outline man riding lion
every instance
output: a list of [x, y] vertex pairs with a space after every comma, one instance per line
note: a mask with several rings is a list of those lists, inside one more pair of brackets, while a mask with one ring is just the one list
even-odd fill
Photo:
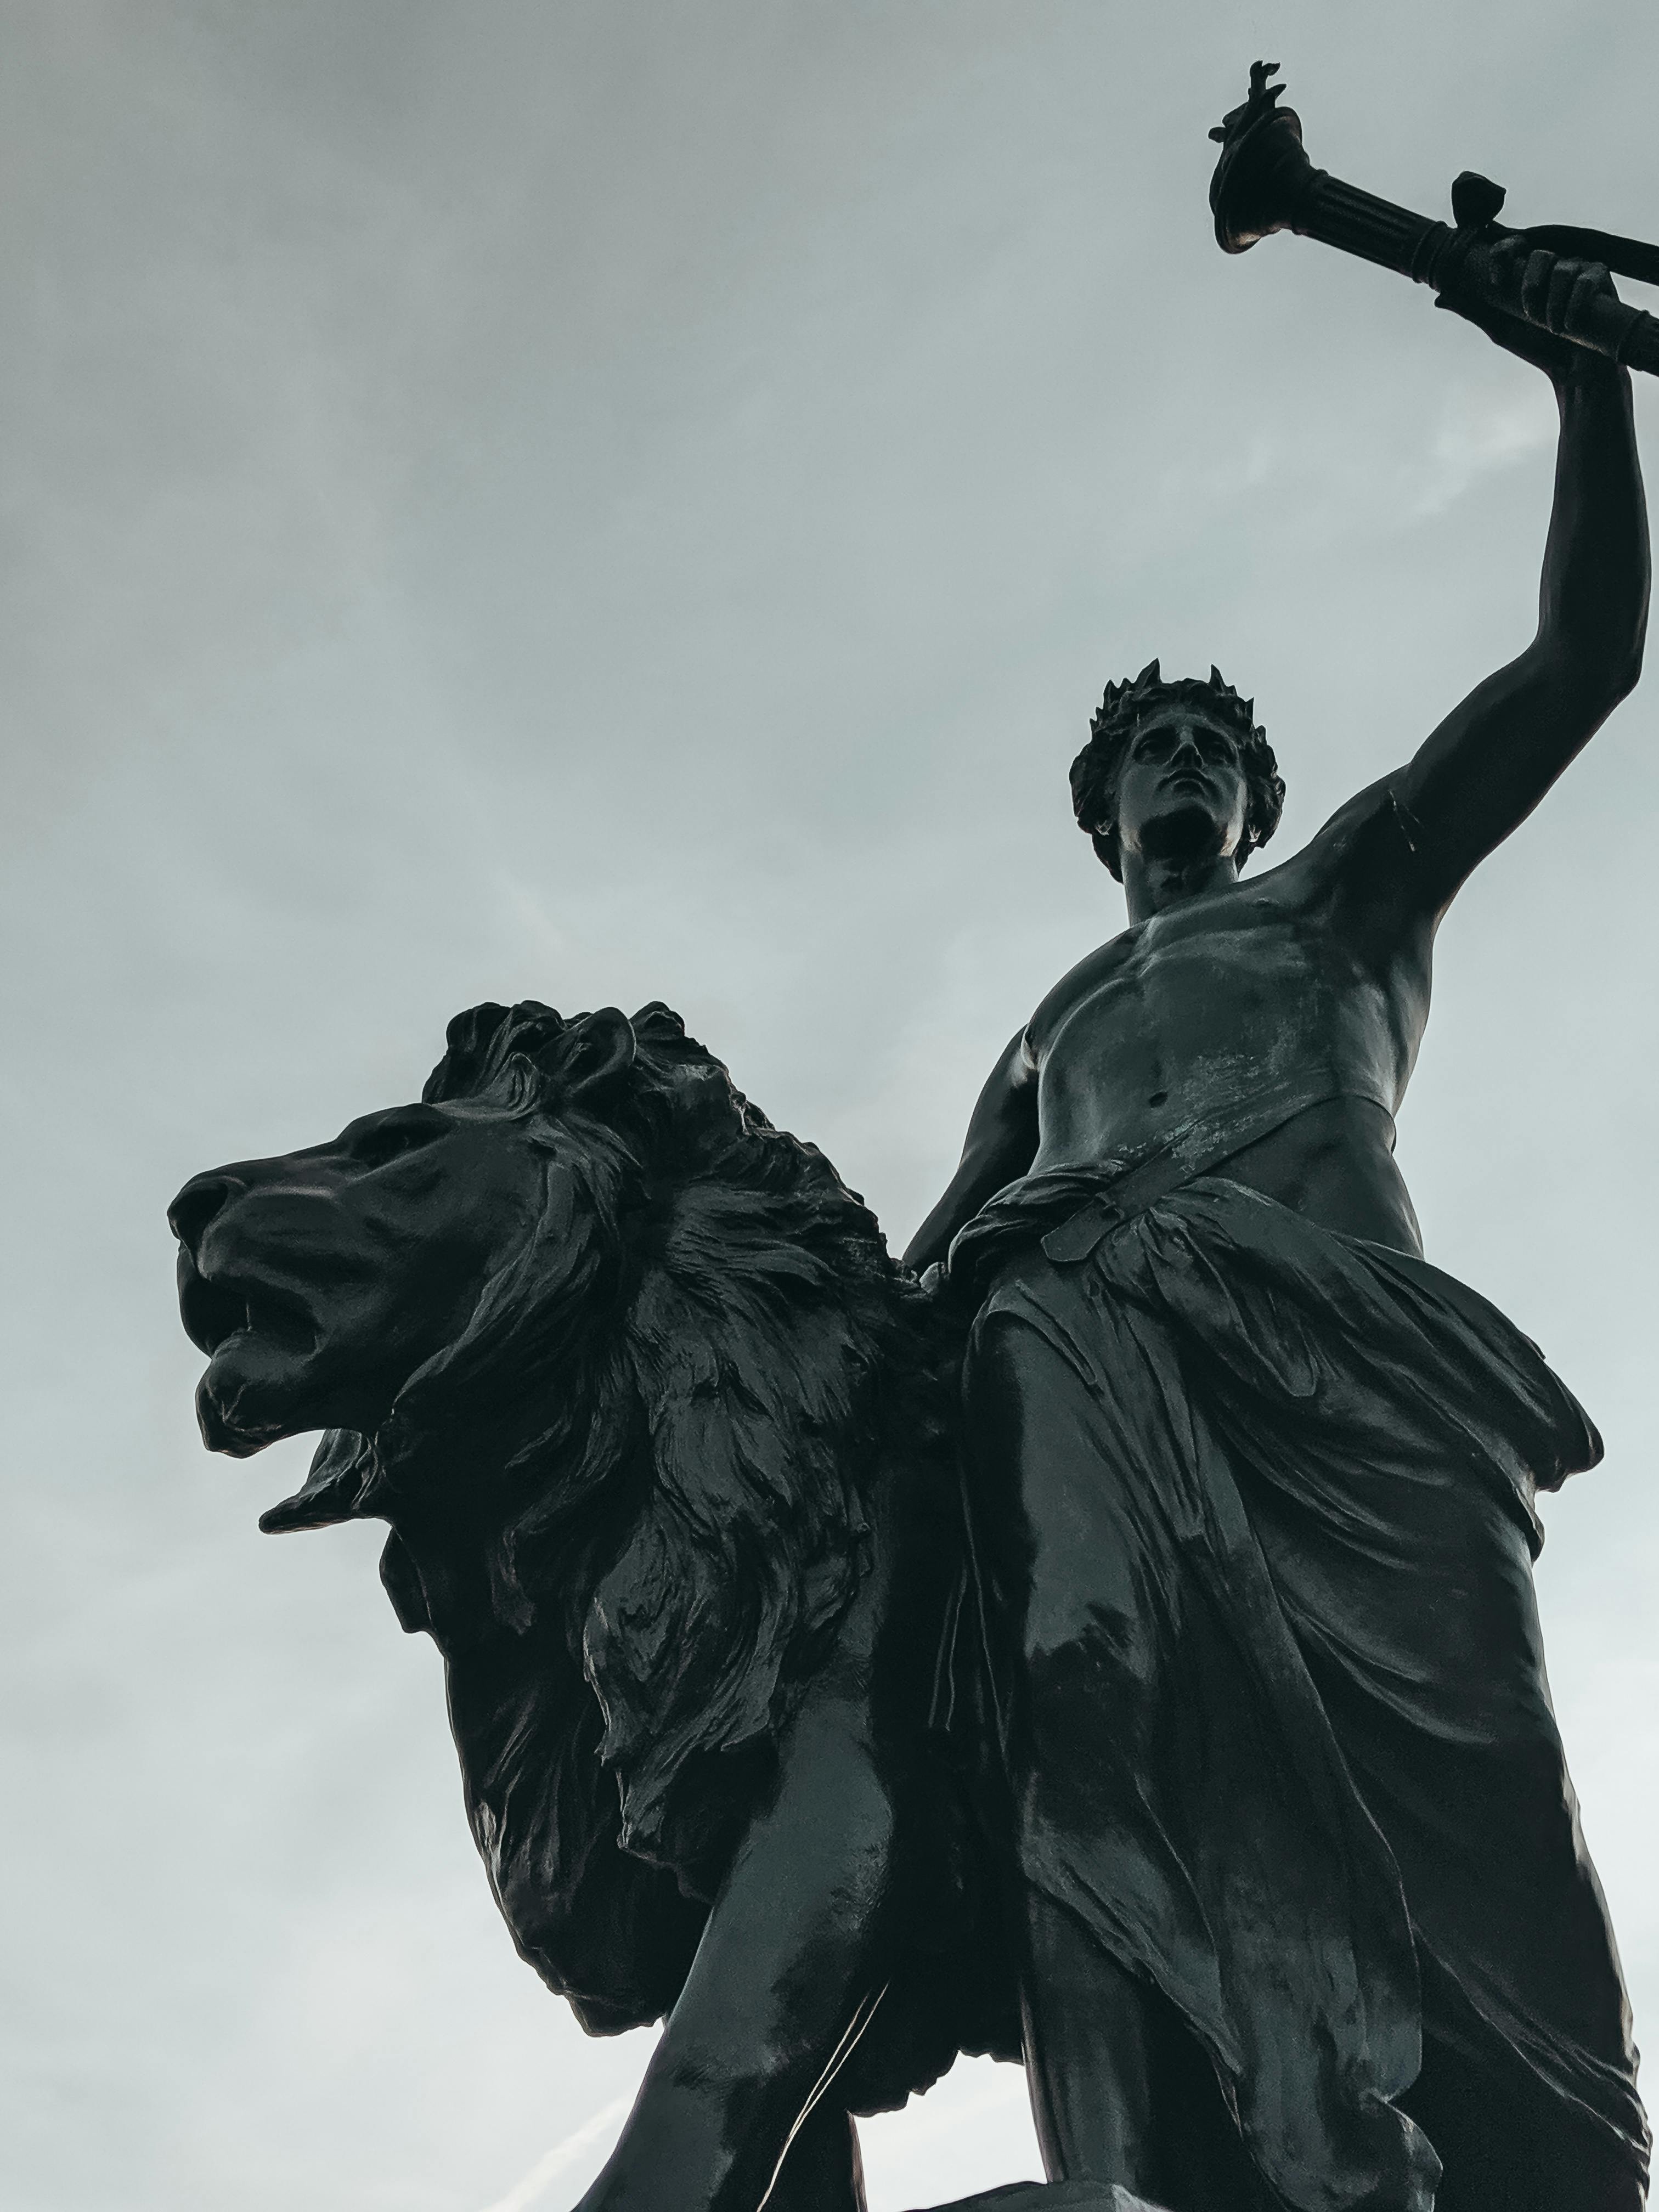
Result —
[[[975, 1113], [959, 1172], [906, 1255], [942, 1292], [928, 1313], [826, 1166], [722, 1092], [723, 1070], [652, 1023], [483, 1009], [462, 1024], [422, 1105], [312, 1153], [198, 1177], [175, 1204], [187, 1326], [210, 1352], [204, 1431], [233, 1451], [323, 1422], [342, 1430], [279, 1525], [383, 1514], [393, 1601], [444, 1645], [475, 1832], [520, 1947], [602, 2027], [673, 2005], [634, 2119], [586, 2204], [596, 2212], [675, 2212], [858, 2201], [844, 2114], [937, 2071], [956, 2047], [1008, 2049], [1012, 1996], [1049, 2174], [1201, 2212], [1268, 2203], [1316, 2212], [1636, 2212], [1649, 2152], [1621, 1976], [1550, 1711], [1532, 1589], [1536, 1495], [1600, 1456], [1595, 1429], [1532, 1346], [1477, 1295], [1425, 1264], [1392, 1131], [1426, 1019], [1434, 932], [1470, 871], [1526, 816], [1638, 677], [1649, 589], [1645, 517], [1625, 374], [1567, 343], [1606, 272], [1535, 252], [1513, 264], [1516, 307], [1491, 333], [1552, 376], [1562, 413], [1555, 498], [1534, 641], [1283, 866], [1240, 882], [1283, 796], [1253, 709], [1219, 679], [1110, 688], [1073, 777], [1078, 819], [1127, 890], [1130, 926], [1071, 971], [1009, 1044]], [[953, 1312], [969, 1324], [961, 1407], [972, 1589], [962, 1589], [936, 1391]], [[992, 1787], [965, 1796], [939, 1744], [989, 1747]], [[328, 1209], [346, 1207], [362, 1234], [329, 1248]], [[512, 1348], [471, 1389], [471, 1346]], [[732, 1353], [732, 1297], [754, 1358]]]

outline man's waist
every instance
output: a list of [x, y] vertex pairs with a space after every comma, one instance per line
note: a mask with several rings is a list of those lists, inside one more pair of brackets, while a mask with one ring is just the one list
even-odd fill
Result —
[[1100, 1158], [1042, 1166], [996, 1194], [954, 1239], [945, 1264], [952, 1280], [965, 1288], [981, 1285], [989, 1265], [1021, 1246], [1040, 1242], [1046, 1256], [1061, 1265], [1086, 1260], [1103, 1236], [1185, 1184], [1218, 1168], [1305, 1114], [1336, 1101], [1353, 1101], [1388, 1116], [1389, 1108], [1371, 1092], [1322, 1075], [1264, 1086], [1217, 1109], [1196, 1115], [1157, 1141]]

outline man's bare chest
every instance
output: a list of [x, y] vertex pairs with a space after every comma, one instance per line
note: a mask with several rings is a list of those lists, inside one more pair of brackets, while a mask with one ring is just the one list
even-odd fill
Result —
[[1027, 1054], [1037, 1071], [1043, 1139], [1085, 1137], [1090, 1145], [1142, 1142], [1195, 1114], [1207, 1115], [1270, 1086], [1291, 1085], [1395, 1102], [1410, 1061], [1409, 1022], [1385, 979], [1368, 971], [1328, 928], [1261, 897], [1242, 895], [1165, 915], [1122, 934], [1079, 966], [1039, 1009], [1027, 1033]]

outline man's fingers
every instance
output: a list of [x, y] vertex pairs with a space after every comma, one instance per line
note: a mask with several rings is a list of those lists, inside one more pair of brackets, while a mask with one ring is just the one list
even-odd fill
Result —
[[1604, 264], [1592, 263], [1579, 265], [1566, 304], [1563, 330], [1574, 336], [1589, 328], [1596, 302], [1613, 289], [1608, 271]]
[[1522, 274], [1520, 296], [1522, 310], [1529, 320], [1547, 325], [1550, 283], [1557, 264], [1554, 256], [1541, 249], [1529, 253]]
[[1545, 318], [1547, 325], [1553, 332], [1560, 333], [1565, 329], [1570, 302], [1580, 273], [1578, 264], [1570, 261], [1557, 261], [1550, 274], [1546, 298]]
[[1441, 301], [1485, 331], [1500, 347], [1558, 377], [1571, 364], [1579, 344], [1590, 343], [1600, 300], [1617, 297], [1606, 264], [1529, 246], [1523, 234], [1511, 234], [1491, 242], [1479, 264], [1479, 281], [1462, 297], [1456, 285]]
[[1518, 299], [1522, 263], [1527, 251], [1523, 240], [1510, 236], [1489, 249], [1487, 265], [1494, 289], [1505, 299]]

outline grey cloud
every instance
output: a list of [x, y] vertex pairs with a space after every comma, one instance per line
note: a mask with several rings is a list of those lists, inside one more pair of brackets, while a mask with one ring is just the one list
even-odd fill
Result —
[[[199, 1452], [161, 1208], [194, 1168], [312, 1138], [417, 1085], [455, 1009], [482, 996], [677, 1004], [771, 1114], [820, 1141], [902, 1240], [948, 1173], [979, 1077], [1048, 981], [1121, 915], [1067, 809], [1064, 772], [1102, 684], [1157, 653], [1253, 689], [1289, 773], [1288, 846], [1528, 635], [1549, 486], [1549, 402], [1523, 372], [1395, 280], [1287, 240], [1225, 263], [1208, 234], [1206, 130], [1261, 50], [1284, 59], [1317, 159], [1427, 207], [1465, 165], [1503, 177], [1519, 216], [1659, 228], [1650, 148], [1659, 21], [1632, 5], [1133, 9], [1089, 0], [538, 3], [76, 3], [0, 9], [0, 691], [7, 709], [0, 1103], [10, 1176], [0, 1305], [9, 1531], [3, 1552], [9, 1979], [4, 2195], [21, 2212], [479, 2211], [635, 2078], [641, 2044], [587, 2045], [511, 1954], [464, 1833], [433, 1653], [397, 1634], [363, 1531], [267, 1544], [252, 1517], [298, 1475], [300, 1448], [231, 1468]], [[1401, 1139], [1431, 1250], [1539, 1336], [1605, 1427], [1609, 1463], [1551, 1504], [1542, 1584], [1563, 1723], [1642, 2012], [1659, 2002], [1659, 1909], [1649, 1868], [1659, 1757], [1658, 1516], [1648, 1474], [1656, 1217], [1650, 849], [1659, 811], [1652, 697], [1640, 692], [1464, 902], [1443, 936], [1437, 1014]], [[937, 2133], [908, 2166], [883, 2136], [887, 2206], [951, 2194]], [[974, 2158], [1030, 2158], [1018, 2108], [991, 2103]]]

